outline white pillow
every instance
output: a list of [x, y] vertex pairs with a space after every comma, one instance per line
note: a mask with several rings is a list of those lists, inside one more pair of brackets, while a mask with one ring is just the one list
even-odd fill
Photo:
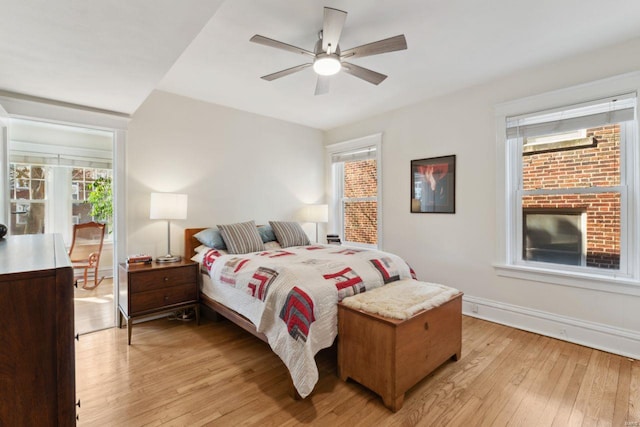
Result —
[[264, 249], [267, 250], [275, 250], [282, 249], [282, 246], [276, 241], [269, 241], [264, 244]]
[[203, 245], [204, 246], [205, 250], [197, 252], [192, 258], [191, 256], [191, 260], [200, 264], [202, 264], [203, 260], [207, 253], [211, 250], [215, 250], [221, 254], [225, 256], [228, 252], [224, 250], [220, 250], [207, 247]]

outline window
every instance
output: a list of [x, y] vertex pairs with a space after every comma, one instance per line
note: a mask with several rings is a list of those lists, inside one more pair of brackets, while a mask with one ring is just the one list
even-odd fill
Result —
[[73, 168], [71, 176], [72, 198], [72, 223], [77, 224], [85, 223], [94, 220], [91, 214], [92, 210], [92, 206], [88, 201], [92, 189], [91, 184], [100, 178], [110, 181], [112, 180], [112, 169], [86, 168], [78, 168]]
[[379, 149], [380, 136], [376, 135], [359, 140], [328, 146], [332, 191], [330, 202], [331, 221], [330, 225], [332, 232], [340, 235], [345, 244], [352, 244], [370, 247], [379, 247], [380, 243], [379, 234], [379, 203], [380, 197], [379, 178], [380, 172]]
[[10, 230], [10, 234], [39, 234], [44, 233], [45, 220], [46, 182], [45, 168], [42, 166], [26, 164], [12, 163], [9, 166], [10, 204], [11, 221], [9, 225]]
[[[70, 194], [72, 203], [70, 223], [75, 224], [85, 223], [94, 220], [91, 214], [92, 206], [87, 200], [90, 193], [91, 184], [99, 178], [112, 179], [111, 169], [56, 166], [16, 163], [11, 162], [9, 166], [10, 203], [11, 215], [10, 229], [12, 235], [35, 234], [61, 231], [60, 227], [55, 227], [55, 218], [64, 214], [69, 210], [64, 206], [68, 203], [65, 194]], [[70, 187], [68, 192], [63, 189], [68, 186]], [[68, 236], [63, 236], [68, 240]]]
[[[11, 119], [11, 139], [8, 146], [9, 174], [9, 218], [10, 233], [14, 235], [49, 233], [61, 233], [67, 244], [71, 243], [72, 225], [94, 220], [91, 215], [92, 207], [88, 200], [92, 184], [101, 178], [110, 182], [112, 178], [112, 132], [22, 119]], [[105, 221], [105, 218], [94, 218], [99, 221]]]
[[634, 278], [638, 274], [634, 256], [635, 246], [633, 236], [637, 221], [635, 213], [637, 173], [634, 169], [637, 139], [635, 121], [637, 100], [635, 94], [630, 94], [516, 116], [506, 116], [505, 162], [507, 179], [506, 189], [506, 264], [562, 272], [575, 272], [579, 274]]

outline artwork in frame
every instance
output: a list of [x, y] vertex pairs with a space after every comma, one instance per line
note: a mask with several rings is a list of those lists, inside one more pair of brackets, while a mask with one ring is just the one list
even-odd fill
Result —
[[411, 213], [455, 213], [455, 155], [446, 156], [414, 160], [411, 161]]

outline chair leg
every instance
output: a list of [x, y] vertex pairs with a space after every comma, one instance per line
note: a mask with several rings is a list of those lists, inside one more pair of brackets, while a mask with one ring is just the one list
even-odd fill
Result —
[[98, 279], [98, 266], [96, 265], [94, 278], [95, 280], [95, 287], [96, 287], [102, 282], [105, 277], [103, 276]]
[[98, 278], [98, 269], [97, 266], [94, 270], [94, 286], [87, 286], [87, 270], [85, 270], [85, 279], [83, 287], [83, 289], [88, 290], [92, 290], [94, 289], [103, 281], [104, 277], [100, 278]]
[[95, 288], [96, 287], [95, 283], [94, 286], [88, 286], [88, 269], [87, 267], [84, 271], [84, 280], [83, 289], [87, 290], [91, 290]]
[[95, 289], [96, 285], [92, 286], [87, 286], [86, 280], [84, 284], [82, 287], [83, 289], [87, 290], [91, 290]]

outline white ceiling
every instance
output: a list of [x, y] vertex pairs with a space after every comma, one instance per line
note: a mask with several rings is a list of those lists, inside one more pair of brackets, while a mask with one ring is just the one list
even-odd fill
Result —
[[214, 13], [223, 0], [0, 0], [0, 90], [13, 92], [130, 114], [134, 112], [155, 88], [169, 69]]
[[[492, 79], [526, 68], [640, 37], [640, 0], [375, 0], [187, 0], [85, 1], [71, 0], [0, 0], [0, 89], [132, 114], [154, 88], [321, 129], [328, 129]], [[406, 35], [408, 50], [356, 59], [352, 62], [390, 76], [377, 87], [345, 73], [332, 77], [330, 94], [314, 97], [315, 76], [311, 68], [272, 82], [263, 81], [260, 76], [304, 63], [305, 57], [248, 42], [251, 35], [258, 34], [312, 51], [322, 25], [323, 5], [349, 12], [339, 44], [342, 50], [400, 34]]]

